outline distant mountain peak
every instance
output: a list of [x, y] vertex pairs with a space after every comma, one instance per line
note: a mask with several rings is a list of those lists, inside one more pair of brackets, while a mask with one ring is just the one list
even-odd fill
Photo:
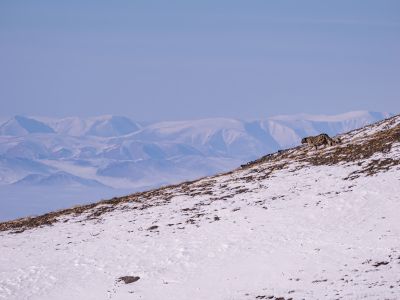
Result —
[[110, 115], [105, 115], [107, 116], [102, 116], [97, 118], [93, 118], [93, 123], [89, 127], [86, 133], [88, 135], [98, 136], [103, 137], [120, 136], [132, 133], [140, 129], [140, 126], [127, 117]]
[[45, 133], [43, 134], [55, 133], [53, 129], [49, 126], [44, 123], [39, 121], [28, 117], [17, 115], [12, 118], [0, 126], [0, 135], [9, 135], [14, 136], [38, 133]]
[[28, 185], [37, 187], [44, 186], [77, 186], [100, 187], [104, 187], [106, 186], [96, 180], [88, 179], [79, 177], [63, 171], [59, 171], [50, 175], [38, 174], [30, 174], [26, 176], [22, 179], [14, 183], [14, 185], [22, 186], [26, 186]]

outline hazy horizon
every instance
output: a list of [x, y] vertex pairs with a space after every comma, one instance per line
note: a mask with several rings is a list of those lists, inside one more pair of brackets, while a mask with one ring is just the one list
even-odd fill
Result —
[[357, 110], [400, 112], [400, 38], [400, 1], [337, 1], [326, 3], [308, 0], [300, 2], [288, 1], [204, 1], [200, 3], [180, 1], [148, 1], [144, 2], [130, 1], [71, 1], [63, 4], [45, 0], [35, 2], [21, 1], [3, 1], [0, 5], [0, 97], [3, 115], [83, 116], [111, 114], [125, 115], [137, 120], [175, 120], [199, 118], [228, 117], [255, 119], [273, 115], [301, 113], [320, 114], [333, 114]]
[[128, 118], [133, 121], [145, 124], [168, 122], [178, 122], [191, 121], [213, 119], [233, 119], [243, 121], [251, 121], [262, 120], [279, 117], [326, 117], [343, 116], [354, 113], [363, 113], [363, 112], [393, 115], [399, 114], [400, 112], [384, 111], [352, 110], [354, 111], [346, 111], [339, 113], [334, 114], [332, 113], [324, 113], [314, 114], [305, 112], [301, 112], [289, 114], [276, 114], [272, 115], [268, 114], [262, 117], [258, 118], [247, 118], [222, 116], [206, 117], [198, 117], [188, 118], [182, 117], [183, 118], [150, 119], [138, 119], [126, 114], [110, 114], [88, 115], [67, 115], [63, 116], [45, 115], [40, 115], [18, 114], [7, 116], [0, 116], [0, 125], [5, 122], [15, 117], [20, 116], [26, 117], [28, 118], [48, 120], [55, 119], [53, 120], [73, 118], [88, 119], [92, 119], [104, 117], [123, 117]]

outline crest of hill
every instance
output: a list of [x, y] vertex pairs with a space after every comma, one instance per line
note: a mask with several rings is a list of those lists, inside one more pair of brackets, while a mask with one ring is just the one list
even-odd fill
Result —
[[121, 136], [138, 131], [142, 127], [139, 124], [124, 116], [109, 115], [100, 116], [87, 118], [70, 117], [59, 119], [38, 118], [53, 128], [55, 132], [59, 134], [79, 137], [80, 136], [89, 136], [102, 137], [104, 138]]
[[[380, 172], [384, 172], [400, 165], [400, 158], [398, 147], [400, 140], [400, 114], [381, 121], [340, 135], [339, 136], [343, 143], [315, 151], [309, 147], [303, 145], [269, 154], [227, 173], [217, 175], [175, 185], [168, 186], [157, 189], [103, 201], [91, 204], [58, 211], [35, 217], [26, 218], [0, 223], [0, 231], [12, 230], [12, 232], [17, 233], [30, 229], [46, 225], [51, 225], [62, 220], [67, 221], [78, 217], [88, 220], [97, 219], [108, 213], [118, 210], [141, 209], [168, 204], [173, 197], [185, 195], [193, 197], [202, 195], [208, 197], [214, 201], [224, 199], [228, 191], [225, 185], [217, 185], [217, 179], [226, 177], [226, 181], [256, 182], [268, 179], [277, 170], [287, 169], [292, 166], [296, 166], [296, 170], [316, 166], [349, 165], [355, 167], [343, 180], [353, 180], [361, 176], [371, 176]], [[245, 193], [250, 190], [245, 187], [236, 189], [235, 193]], [[397, 151], [391, 151], [396, 147]], [[214, 190], [218, 190], [217, 195]]]
[[66, 172], [57, 172], [49, 175], [37, 174], [30, 174], [26, 176], [22, 179], [12, 184], [18, 186], [33, 186], [37, 187], [42, 186], [56, 186], [54, 187], [63, 186], [67, 186], [72, 187], [81, 186], [102, 187], [106, 186], [95, 180], [88, 179], [82, 178], [78, 176], [75, 176]]
[[49, 126], [44, 123], [34, 119], [22, 116], [15, 116], [0, 126], [0, 135], [17, 136], [21, 136], [34, 133], [43, 133], [45, 134], [54, 133], [54, 130]]

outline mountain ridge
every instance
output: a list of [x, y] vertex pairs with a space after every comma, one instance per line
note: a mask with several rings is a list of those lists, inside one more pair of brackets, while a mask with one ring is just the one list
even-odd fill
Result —
[[[210, 118], [194, 119], [174, 121], [136, 122], [129, 118], [124, 116], [112, 115], [104, 115], [92, 117], [68, 117], [58, 118], [30, 116], [21, 116], [17, 115], [9, 119], [3, 117], [0, 123], [0, 135], [5, 135], [6, 133], [3, 128], [9, 122], [17, 122], [27, 131], [21, 134], [38, 133], [54, 133], [66, 135], [77, 136], [91, 135], [101, 137], [115, 137], [134, 133], [147, 127], [159, 128], [161, 129], [170, 127], [179, 129], [179, 125], [187, 126], [186, 124], [194, 124], [193, 127], [199, 127], [200, 123], [209, 124], [215, 124], [219, 122], [221, 128], [226, 128], [226, 122], [240, 122], [249, 123], [271, 121], [299, 121], [322, 122], [339, 122], [362, 119], [369, 122], [395, 115], [387, 112], [361, 111], [352, 111], [334, 115], [312, 114], [305, 113], [289, 115], [278, 115], [269, 117], [262, 119], [243, 119], [222, 117], [216, 118]], [[102, 126], [115, 127], [114, 132], [96, 133], [96, 126]], [[18, 136], [18, 132], [10, 134]], [[39, 126], [41, 128], [34, 128]]]

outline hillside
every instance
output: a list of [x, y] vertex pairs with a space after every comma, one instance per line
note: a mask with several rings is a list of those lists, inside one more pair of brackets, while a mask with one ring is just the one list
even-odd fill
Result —
[[262, 299], [398, 299], [400, 295], [400, 222], [398, 216], [400, 209], [400, 115], [341, 135], [342, 144], [316, 150], [304, 145], [271, 154], [246, 164], [230, 172], [92, 204], [59, 211], [36, 217], [0, 223], [0, 299]]
[[[0, 221], [26, 216], [32, 213], [40, 214], [56, 209], [64, 208], [77, 203], [83, 204], [97, 199], [99, 191], [92, 192], [93, 181], [103, 185], [102, 198], [150, 189], [227, 171], [236, 168], [242, 164], [266, 154], [298, 145], [302, 137], [323, 132], [333, 135], [361, 127], [388, 117], [391, 114], [362, 111], [357, 111], [338, 115], [294, 115], [278, 116], [257, 120], [241, 120], [229, 118], [222, 118], [146, 123], [138, 123], [126, 117], [108, 115], [88, 118], [69, 117], [65, 118], [27, 117], [16, 116], [0, 125]], [[74, 186], [76, 193], [71, 197], [62, 195], [69, 195], [72, 180], [50, 180], [60, 174], [69, 174], [79, 184]], [[36, 183], [42, 177], [46, 184], [25, 184], [23, 190], [14, 187], [22, 182]], [[42, 196], [53, 193], [54, 188], [60, 190], [52, 200], [44, 201]], [[26, 194], [30, 194], [30, 200], [26, 201]], [[12, 209], [18, 205], [19, 210]]]

